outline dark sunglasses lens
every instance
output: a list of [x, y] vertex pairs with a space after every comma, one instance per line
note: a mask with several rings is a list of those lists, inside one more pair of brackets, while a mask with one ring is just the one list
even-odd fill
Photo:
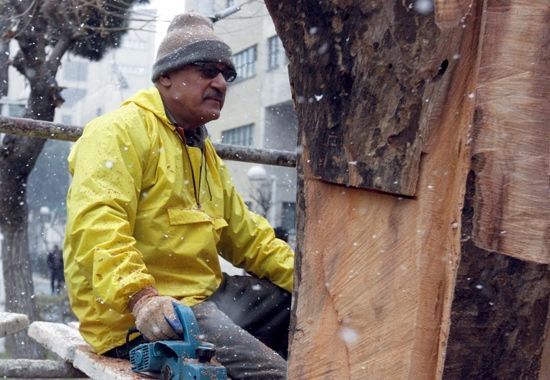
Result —
[[216, 77], [219, 73], [220, 72], [217, 67], [213, 66], [200, 66], [199, 70], [204, 77], [208, 79], [212, 79]]
[[199, 69], [202, 75], [207, 79], [214, 79], [217, 75], [221, 73], [224, 78], [227, 82], [231, 82], [236, 79], [236, 74], [234, 70], [227, 68], [219, 69], [216, 65], [210, 64], [204, 64], [194, 63]]
[[227, 68], [222, 72], [222, 74], [227, 83], [228, 82], [231, 82], [235, 80], [237, 75], [235, 71], [231, 69]]

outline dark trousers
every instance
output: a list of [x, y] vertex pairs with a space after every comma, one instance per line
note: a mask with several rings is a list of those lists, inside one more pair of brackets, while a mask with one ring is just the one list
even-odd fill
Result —
[[[288, 345], [288, 332], [290, 313], [291, 295], [268, 281], [249, 276], [232, 276], [224, 275], [224, 280], [218, 290], [208, 299], [192, 308], [205, 341], [212, 343], [216, 346], [216, 358], [227, 369], [229, 377], [233, 379], [286, 379], [286, 360]], [[105, 355], [113, 357], [128, 359], [128, 353], [134, 347], [145, 341], [140, 337], [124, 345], [108, 351]]]

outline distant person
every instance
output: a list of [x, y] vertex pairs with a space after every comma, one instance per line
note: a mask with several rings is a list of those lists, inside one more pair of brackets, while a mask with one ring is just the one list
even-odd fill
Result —
[[63, 261], [63, 256], [61, 251], [58, 245], [55, 245], [52, 251], [49, 252], [47, 256], [47, 264], [50, 274], [51, 294], [60, 294], [62, 288], [64, 284]]
[[[159, 48], [152, 75], [154, 87], [139, 92], [122, 104], [120, 108], [90, 122], [72, 149], [68, 162], [73, 179], [67, 198], [68, 219], [65, 240], [65, 258], [68, 293], [73, 311], [80, 321], [80, 332], [96, 353], [126, 359], [131, 348], [148, 340], [179, 339], [166, 320], [175, 318], [173, 302], [191, 306], [205, 340], [216, 345], [216, 358], [226, 367], [229, 377], [236, 379], [285, 379], [291, 297], [293, 283], [294, 253], [287, 243], [277, 238], [266, 219], [249, 211], [232, 182], [227, 168], [214, 149], [205, 124], [220, 117], [228, 85], [236, 76], [229, 46], [214, 34], [212, 21], [194, 13], [174, 17]], [[253, 275], [230, 276], [221, 272], [219, 255]], [[127, 340], [128, 329], [135, 326], [142, 333]]]

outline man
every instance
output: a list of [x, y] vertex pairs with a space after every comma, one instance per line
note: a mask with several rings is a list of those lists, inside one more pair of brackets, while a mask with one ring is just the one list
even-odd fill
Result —
[[[294, 254], [288, 245], [274, 236], [274, 232], [265, 219], [249, 211], [236, 191], [225, 166], [210, 143], [204, 124], [219, 118], [228, 84], [236, 76], [229, 47], [215, 35], [210, 20], [194, 14], [176, 16], [159, 48], [153, 71], [154, 88], [140, 92], [123, 103], [121, 108], [91, 121], [72, 150], [68, 160], [73, 181], [67, 197], [68, 219], [65, 246], [65, 272], [71, 305], [80, 322], [80, 332], [97, 353], [127, 359], [129, 350], [144, 341], [178, 338], [165, 319], [175, 318], [172, 302], [181, 302], [192, 307], [205, 340], [216, 345], [218, 359], [233, 379], [285, 379], [288, 324]], [[222, 275], [218, 254], [253, 275], [234, 277]], [[142, 336], [130, 336], [131, 341], [126, 343], [127, 330], [136, 325]]]
[[49, 252], [47, 256], [47, 265], [50, 271], [50, 276], [51, 294], [60, 293], [63, 286], [64, 281], [63, 270], [63, 257], [58, 245], [55, 245], [52, 251]]

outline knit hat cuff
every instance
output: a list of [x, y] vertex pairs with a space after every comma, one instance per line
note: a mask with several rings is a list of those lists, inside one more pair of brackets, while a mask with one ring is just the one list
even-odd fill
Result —
[[153, 66], [152, 82], [155, 82], [160, 76], [179, 69], [189, 64], [196, 62], [217, 62], [225, 64], [235, 70], [234, 66], [231, 60], [231, 51], [228, 45], [221, 41], [211, 40], [201, 40], [183, 47], [159, 59]]

